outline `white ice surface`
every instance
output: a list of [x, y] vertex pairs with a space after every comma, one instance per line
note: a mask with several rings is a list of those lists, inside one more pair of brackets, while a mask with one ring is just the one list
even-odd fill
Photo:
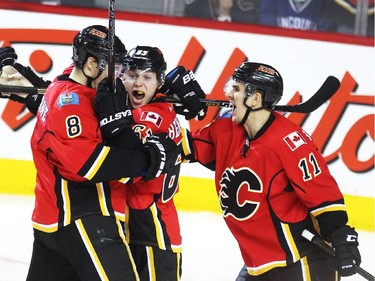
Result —
[[[182, 281], [234, 281], [243, 264], [236, 242], [227, 228], [221, 216], [217, 214], [202, 212], [179, 212], [183, 242], [183, 268]], [[33, 239], [30, 219], [33, 207], [33, 197], [29, 196], [0, 195], [0, 281], [23, 281], [26, 277], [31, 254]], [[373, 274], [375, 273], [375, 233], [360, 231], [359, 235], [360, 249], [362, 257], [362, 267]], [[361, 276], [355, 275], [341, 280], [356, 281], [365, 281]]]

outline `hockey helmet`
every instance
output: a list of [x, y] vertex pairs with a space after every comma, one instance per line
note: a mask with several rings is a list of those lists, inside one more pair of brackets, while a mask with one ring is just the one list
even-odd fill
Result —
[[166, 62], [165, 62], [163, 54], [160, 49], [156, 47], [146, 46], [137, 46], [129, 51], [128, 55], [125, 57], [125, 61], [123, 65], [122, 73], [127, 69], [133, 69], [148, 70], [156, 73], [157, 78], [160, 83], [163, 84], [165, 80], [165, 73], [167, 66]]
[[[93, 56], [98, 60], [99, 70], [104, 71], [106, 66], [109, 61], [108, 34], [108, 28], [104, 26], [98, 25], [93, 25], [85, 28], [81, 31], [74, 37], [73, 44], [73, 61], [78, 67], [82, 68], [87, 59], [88, 56]], [[125, 46], [119, 38], [115, 34], [114, 41], [114, 45], [113, 49], [114, 53], [114, 59], [115, 63], [122, 64], [127, 53]]]
[[276, 104], [278, 103], [282, 96], [283, 92], [283, 80], [279, 72], [274, 68], [266, 64], [250, 62], [243, 62], [240, 66], [236, 68], [231, 78], [235, 81], [241, 82], [246, 84], [246, 95], [250, 96], [255, 88], [261, 90], [263, 98], [263, 103], [262, 107], [268, 109], [273, 109]]

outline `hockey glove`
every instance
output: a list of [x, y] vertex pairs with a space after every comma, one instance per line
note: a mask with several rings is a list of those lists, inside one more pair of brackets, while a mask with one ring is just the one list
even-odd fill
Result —
[[26, 67], [22, 65], [19, 63], [14, 63], [13, 68], [17, 70], [20, 74], [30, 82], [34, 87], [39, 88], [47, 88], [51, 82], [52, 81], [45, 80], [37, 75], [35, 73], [29, 66]]
[[125, 89], [121, 80], [118, 77], [116, 80], [116, 93], [113, 93], [109, 88], [109, 81], [106, 79], [104, 79], [99, 83], [97, 91], [94, 102], [94, 108], [99, 120], [99, 125], [102, 133], [103, 139], [111, 138], [119, 134], [123, 129], [130, 128], [134, 121], [132, 113], [127, 103], [127, 93]]
[[11, 94], [8, 98], [11, 100], [19, 102], [25, 104], [27, 109], [33, 114], [35, 115], [36, 114], [40, 104], [43, 97], [43, 95], [41, 94], [29, 94], [25, 96], [23, 96], [15, 94]]
[[148, 170], [143, 178], [144, 182], [160, 176], [162, 173], [166, 173], [173, 168], [181, 163], [181, 156], [182, 150], [181, 145], [177, 145], [172, 139], [168, 137], [166, 133], [159, 133], [149, 137], [144, 145], [144, 150], [150, 153], [150, 165]]
[[199, 120], [203, 120], [206, 114], [207, 110], [207, 106], [200, 102], [200, 99], [204, 99], [206, 96], [204, 92], [196, 80], [193, 71], [187, 70], [182, 66], [178, 66], [167, 74], [164, 84], [162, 88], [162, 92], [167, 95], [172, 96], [180, 100], [181, 100], [181, 104], [175, 104], [174, 108], [177, 114], [184, 115], [186, 120], [189, 120], [197, 116]]
[[[26, 67], [18, 63], [14, 63], [12, 66], [13, 70], [12, 71], [16, 70], [18, 73], [18, 78], [11, 78], [16, 80], [9, 81], [11, 85], [18, 85], [27, 87], [32, 86], [39, 88], [47, 88], [51, 82], [42, 78], [35, 74], [35, 73], [30, 67]], [[36, 94], [23, 94], [19, 95], [17, 94], [13, 94], [1, 96], [9, 99], [15, 101], [25, 104], [27, 108], [31, 113], [36, 114], [38, 108], [43, 96], [42, 94]]]
[[7, 46], [8, 47], [0, 48], [0, 72], [4, 66], [7, 65], [12, 65], [18, 57], [16, 53], [15, 52], [14, 48]]
[[334, 249], [337, 263], [338, 271], [340, 276], [350, 276], [356, 273], [356, 268], [355, 270], [354, 264], [359, 266], [361, 262], [361, 257], [358, 248], [358, 235], [354, 228], [348, 226], [344, 226], [339, 228], [332, 232], [329, 238], [331, 242]]

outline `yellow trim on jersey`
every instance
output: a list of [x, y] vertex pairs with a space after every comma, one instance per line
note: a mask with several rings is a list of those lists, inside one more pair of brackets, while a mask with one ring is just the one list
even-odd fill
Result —
[[105, 216], [109, 216], [110, 214], [108, 210], [107, 204], [106, 202], [106, 198], [103, 185], [102, 183], [97, 183], [96, 186], [97, 191], [98, 195], [99, 202], [102, 214]]
[[107, 156], [110, 150], [110, 147], [106, 146], [104, 146], [93, 164], [89, 170], [84, 176], [86, 178], [90, 180], [93, 178], [101, 166], [103, 162]]
[[50, 233], [52, 233], [58, 230], [58, 223], [56, 223], [48, 225], [40, 224], [41, 223], [32, 222], [32, 226], [33, 228], [43, 232]]
[[[187, 130], [186, 128], [182, 128], [181, 130], [182, 138], [182, 151], [184, 156], [186, 156], [191, 155], [192, 151], [191, 151], [189, 142]], [[185, 160], [183, 162], [185, 163], [189, 161]]]
[[136, 278], [136, 281], [138, 281], [140, 280], [138, 274], [134, 260], [132, 256], [131, 251], [127, 242], [126, 241], [125, 233], [122, 224], [119, 222], [121, 221], [116, 220], [116, 223], [118, 228], [118, 232], [124, 244], [128, 254], [129, 258], [131, 262], [132, 268]]
[[145, 249], [146, 249], [147, 257], [147, 263], [149, 275], [149, 281], [156, 281], [155, 265], [154, 261], [154, 257], [153, 248], [149, 246], [146, 246]]
[[313, 215], [315, 217], [323, 213], [333, 211], [346, 211], [346, 208], [344, 204], [334, 204], [327, 206], [316, 209], [311, 211], [311, 212]]
[[125, 184], [132, 178], [129, 177], [125, 177], [127, 178], [122, 178], [119, 180], [118, 181], [124, 184]]
[[81, 219], [79, 219], [75, 221], [75, 223], [82, 239], [88, 252], [101, 279], [102, 280], [109, 281], [109, 279], [105, 272], [103, 267], [92, 244], [89, 238], [82, 222]]
[[291, 233], [290, 228], [288, 224], [281, 223], [282, 231], [283, 229], [284, 236], [288, 245], [288, 246], [293, 258], [293, 262], [295, 262], [299, 260], [300, 258], [300, 256], [297, 248], [293, 237]]
[[166, 248], [163, 234], [162, 227], [158, 218], [158, 211], [154, 202], [150, 207], [150, 211], [151, 211], [154, 223], [156, 235], [156, 237], [158, 244], [159, 248], [163, 250], [166, 250]]
[[63, 201], [63, 205], [64, 215], [63, 225], [65, 226], [71, 223], [71, 209], [70, 198], [68, 188], [68, 183], [66, 180], [62, 179], [61, 180], [61, 193]]
[[171, 248], [173, 253], [181, 253], [182, 251], [182, 245], [172, 245], [171, 243]]
[[300, 262], [301, 266], [301, 269], [303, 277], [303, 281], [311, 281], [311, 275], [309, 266], [308, 261], [306, 256], [302, 258], [301, 258]]
[[258, 267], [247, 267], [247, 270], [250, 275], [258, 276], [274, 268], [279, 267], [285, 267], [287, 264], [285, 260], [281, 261], [276, 261], [265, 264]]
[[114, 212], [115, 214], [116, 219], [122, 222], [125, 222], [125, 213], [117, 212], [116, 211]]
[[177, 275], [177, 281], [182, 280], [180, 279], [181, 273], [180, 274], [181, 264], [181, 253], [178, 253], [176, 254], [177, 258], [177, 271], [176, 269]]
[[128, 216], [129, 218], [129, 208], [127, 204], [126, 203], [125, 207], [125, 224], [124, 224], [126, 236], [125, 237], [128, 244], [130, 242], [130, 238], [131, 234], [129, 230], [129, 219], [126, 219]]

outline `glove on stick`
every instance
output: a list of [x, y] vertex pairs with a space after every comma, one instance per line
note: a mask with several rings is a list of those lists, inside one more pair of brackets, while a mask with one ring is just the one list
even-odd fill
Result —
[[107, 79], [104, 79], [99, 83], [97, 91], [94, 102], [94, 108], [99, 120], [99, 125], [102, 133], [103, 139], [107, 139], [117, 135], [125, 128], [130, 128], [134, 121], [132, 113], [127, 103], [127, 93], [125, 89], [121, 80], [118, 77], [116, 80], [116, 94], [109, 90], [110, 85]]
[[338, 265], [338, 271], [341, 276], [349, 276], [355, 274], [356, 272], [354, 265], [355, 264], [359, 266], [361, 262], [361, 257], [358, 248], [358, 234], [355, 229], [348, 226], [344, 226], [339, 228], [332, 232], [330, 236], [330, 240], [334, 249], [336, 258]]
[[207, 106], [200, 102], [200, 99], [204, 99], [206, 96], [204, 92], [196, 80], [193, 71], [187, 70], [182, 66], [178, 66], [167, 74], [165, 82], [162, 89], [163, 93], [177, 98], [181, 100], [182, 105], [175, 104], [174, 108], [177, 114], [184, 115], [186, 120], [189, 120], [197, 116], [199, 120], [203, 120], [206, 114], [207, 110]]

